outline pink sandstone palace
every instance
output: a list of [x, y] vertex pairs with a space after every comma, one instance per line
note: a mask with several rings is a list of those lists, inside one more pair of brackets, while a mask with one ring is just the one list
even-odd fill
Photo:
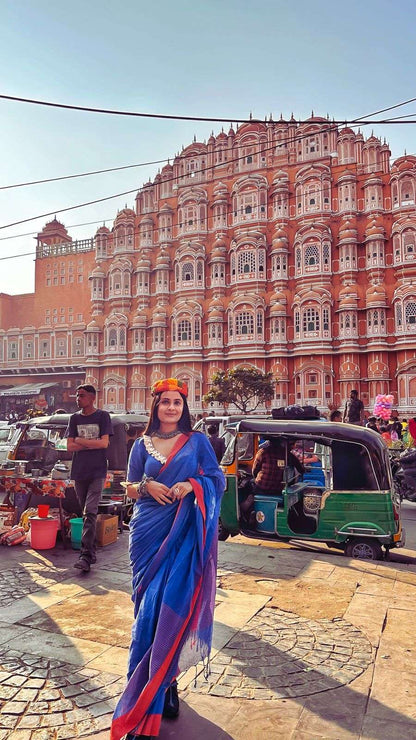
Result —
[[276, 380], [275, 407], [293, 403], [317, 405], [322, 410], [342, 406], [353, 387], [370, 411], [378, 393], [393, 393], [399, 414], [412, 415], [416, 406], [416, 156], [402, 156], [391, 165], [389, 147], [377, 138], [337, 126], [329, 120], [312, 116], [308, 121], [252, 121], [209, 138], [207, 143], [192, 142], [136, 194], [135, 207], [118, 211], [111, 229], [103, 225], [90, 240], [73, 241], [62, 224], [54, 218], [37, 237], [34, 294], [0, 296], [0, 398], [2, 410], [28, 403], [73, 409], [76, 383], [87, 382], [97, 386], [99, 406], [114, 411], [148, 411], [151, 385], [160, 376], [178, 376], [188, 382], [191, 411], [202, 412], [204, 395], [216, 370], [245, 365], [272, 372]]

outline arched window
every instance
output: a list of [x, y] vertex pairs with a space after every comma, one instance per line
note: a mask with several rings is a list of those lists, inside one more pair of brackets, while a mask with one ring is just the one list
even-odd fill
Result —
[[224, 263], [220, 262], [216, 262], [211, 265], [211, 280], [212, 286], [221, 286], [224, 284], [225, 274], [225, 267]]
[[105, 337], [106, 339], [106, 343], [105, 350], [110, 353], [118, 353], [122, 352], [125, 353], [126, 349], [126, 327], [122, 325], [120, 326], [112, 324], [106, 327]]
[[215, 347], [222, 346], [222, 323], [210, 323], [208, 326], [208, 347]]
[[373, 310], [367, 310], [367, 331], [368, 335], [384, 335], [386, 326], [386, 317], [384, 309], [377, 309]]
[[406, 329], [411, 330], [413, 334], [416, 329], [416, 302], [413, 300], [409, 300], [405, 305], [405, 317]]
[[319, 251], [317, 245], [308, 245], [305, 250], [305, 258], [304, 256], [305, 266], [306, 270], [317, 269], [319, 268]]
[[149, 276], [147, 271], [139, 271], [137, 278], [137, 295], [149, 295]]
[[187, 262], [182, 265], [182, 279], [183, 283], [193, 283], [194, 279], [194, 266], [192, 262]]
[[134, 329], [133, 336], [133, 346], [135, 351], [144, 351], [146, 347], [145, 338], [146, 340], [146, 334], [144, 329]]
[[415, 187], [413, 178], [407, 177], [403, 177], [399, 182], [399, 194], [400, 206], [402, 207], [415, 206]]
[[[265, 277], [265, 249], [261, 247], [256, 249], [250, 248], [240, 248], [236, 254], [232, 253], [231, 258], [231, 281], [235, 283], [238, 280], [258, 280]], [[237, 275], [236, 272], [236, 263], [237, 265]]]
[[252, 336], [254, 333], [254, 317], [252, 313], [246, 311], [242, 311], [236, 315], [235, 321], [236, 333], [237, 336], [250, 335]]
[[128, 226], [127, 229], [126, 237], [127, 241], [127, 246], [133, 246], [134, 242], [134, 227], [132, 226]]
[[327, 273], [331, 271], [331, 247], [328, 241], [323, 241], [318, 237], [316, 241], [309, 238], [295, 247], [295, 272], [296, 276], [308, 275], [312, 273]]
[[74, 336], [72, 340], [72, 355], [74, 356], [78, 356], [78, 357], [84, 354], [84, 341], [83, 337], [79, 336]]
[[238, 277], [255, 277], [256, 265], [256, 256], [254, 250], [248, 250], [246, 251], [242, 251], [238, 253]]
[[270, 328], [271, 326], [271, 341], [276, 342], [282, 342], [286, 340], [286, 321], [284, 317], [274, 317], [271, 320]]
[[280, 279], [283, 278], [287, 278], [287, 254], [278, 254], [272, 256], [272, 280]]
[[319, 332], [320, 326], [319, 314], [317, 310], [313, 308], [306, 308], [303, 313], [303, 331], [305, 334], [311, 332]]
[[192, 337], [191, 325], [190, 321], [186, 320], [181, 320], [178, 324], [178, 341], [181, 342], [181, 341], [186, 342], [191, 341]]
[[380, 240], [372, 240], [367, 244], [366, 259], [366, 263], [368, 268], [375, 266], [384, 266], [384, 243]]
[[358, 336], [357, 331], [357, 315], [355, 311], [351, 311], [347, 312], [340, 312], [340, 336], [344, 338], [354, 337], [354, 338]]

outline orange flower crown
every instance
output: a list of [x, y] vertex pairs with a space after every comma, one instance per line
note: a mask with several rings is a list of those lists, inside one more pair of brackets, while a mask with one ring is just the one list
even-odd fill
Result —
[[177, 391], [186, 398], [188, 394], [188, 387], [186, 383], [178, 379], [174, 378], [167, 378], [155, 382], [151, 390], [152, 396], [167, 391]]

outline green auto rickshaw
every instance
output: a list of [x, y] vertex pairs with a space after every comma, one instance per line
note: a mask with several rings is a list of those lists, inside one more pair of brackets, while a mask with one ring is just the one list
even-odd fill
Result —
[[[220, 514], [219, 539], [224, 540], [239, 533], [249, 537], [271, 541], [282, 540], [304, 540], [320, 542], [342, 550], [348, 557], [366, 559], [379, 559], [392, 548], [404, 546], [405, 534], [400, 517], [400, 498], [394, 486], [387, 446], [379, 434], [369, 429], [354, 425], [315, 420], [261, 420], [248, 417], [227, 428], [228, 443], [221, 465], [226, 477], [226, 487]], [[265, 493], [260, 491], [253, 478], [253, 464], [260, 449], [275, 443], [279, 441], [283, 459], [278, 461], [282, 469], [276, 472], [276, 488]], [[294, 455], [301, 465], [293, 465]]]

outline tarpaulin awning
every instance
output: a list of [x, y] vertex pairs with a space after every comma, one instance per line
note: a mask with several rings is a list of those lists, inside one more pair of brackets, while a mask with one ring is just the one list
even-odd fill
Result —
[[48, 383], [42, 382], [38, 383], [28, 383], [17, 386], [4, 390], [0, 390], [0, 396], [4, 397], [5, 396], [13, 397], [24, 396], [32, 396], [39, 395], [43, 389], [56, 386], [59, 384], [56, 382], [52, 382]]

